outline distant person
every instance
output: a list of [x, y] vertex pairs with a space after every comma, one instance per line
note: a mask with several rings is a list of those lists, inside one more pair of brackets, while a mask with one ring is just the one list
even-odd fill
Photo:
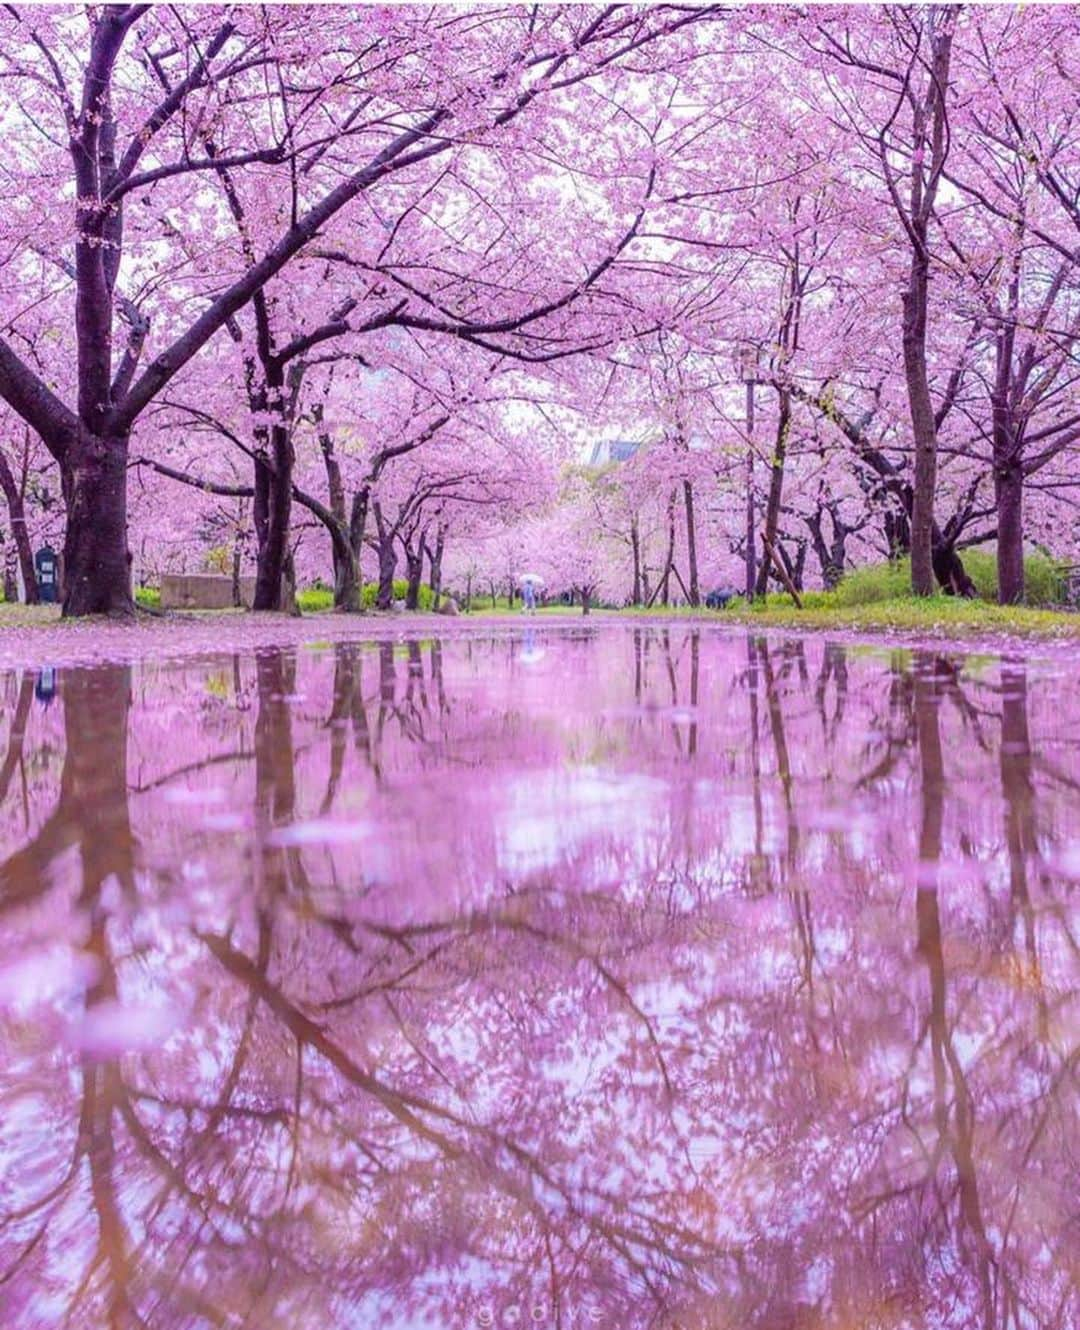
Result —
[[538, 591], [544, 586], [544, 579], [535, 573], [530, 572], [521, 575], [518, 581], [521, 588], [523, 607], [523, 613], [535, 613], [537, 609], [537, 599]]

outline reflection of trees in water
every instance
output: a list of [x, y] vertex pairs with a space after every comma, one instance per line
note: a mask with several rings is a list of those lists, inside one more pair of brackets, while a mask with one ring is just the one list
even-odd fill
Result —
[[[253, 823], [227, 863], [247, 876], [188, 918], [175, 891], [163, 916], [150, 881], [161, 776], [128, 793], [143, 709], [154, 705], [120, 668], [61, 676], [67, 751], [51, 811], [0, 868], [0, 894], [9, 928], [27, 911], [69, 911], [59, 931], [96, 962], [81, 999], [90, 1015], [118, 1001], [134, 1009], [148, 982], [190, 1005], [188, 1025], [167, 1044], [109, 1057], [92, 1048], [62, 1056], [6, 1019], [3, 1040], [25, 1045], [4, 1093], [48, 1105], [49, 1139], [28, 1135], [0, 1181], [0, 1272], [19, 1323], [130, 1326], [390, 1324], [424, 1310], [443, 1325], [474, 1324], [477, 1307], [598, 1307], [624, 1325], [724, 1326], [1064, 1326], [1077, 1311], [1065, 1259], [1076, 1190], [1070, 1131], [1076, 1070], [1067, 903], [1046, 859], [1063, 832], [1058, 776], [1038, 766], [1023, 664], [974, 681], [929, 654], [860, 663], [837, 646], [753, 638], [721, 648], [702, 634], [637, 629], [619, 640], [632, 712], [619, 721], [567, 706], [563, 666], [552, 661], [555, 711], [542, 738], [512, 717], [541, 694], [520, 674], [500, 693], [514, 643], [423, 645], [338, 648], [317, 658], [271, 653], [238, 664], [210, 726], [247, 696], [251, 736], [220, 750], [221, 766], [246, 771]], [[559, 719], [570, 736], [603, 730], [613, 770], [650, 771], [667, 792], [634, 832], [619, 822], [566, 844], [557, 865], [498, 882], [497, 836], [484, 826], [443, 827], [441, 804], [426, 806], [428, 838], [457, 846], [476, 891], [442, 899], [414, 876], [433, 862], [406, 845], [387, 882], [368, 872], [365, 844], [281, 838], [280, 831], [347, 806], [364, 771], [374, 813], [454, 788], [467, 808], [501, 816], [499, 779], [559, 760], [549, 735]], [[818, 815], [846, 795], [881, 818], [846, 828]], [[618, 704], [617, 648], [610, 645], [602, 697]], [[162, 766], [187, 773], [198, 755], [176, 752]]]
[[[5, 913], [18, 904], [33, 906], [49, 885], [58, 859], [73, 852], [79, 862], [71, 908], [80, 950], [89, 966], [84, 1002], [88, 1020], [111, 1009], [118, 997], [117, 974], [108, 933], [110, 909], [104, 897], [109, 890], [130, 895], [135, 889], [134, 844], [128, 815], [126, 761], [130, 682], [127, 668], [108, 667], [63, 675], [61, 688], [66, 746], [56, 803], [34, 838], [0, 865], [0, 897]], [[118, 1064], [85, 1051], [74, 1057], [64, 1078], [76, 1095], [71, 1119], [63, 1123], [66, 1154], [59, 1156], [60, 1176], [40, 1195], [20, 1201], [5, 1217], [5, 1230], [18, 1229], [8, 1277], [14, 1279], [46, 1245], [74, 1190], [86, 1191], [96, 1219], [96, 1244], [89, 1258], [89, 1269], [100, 1271], [107, 1286], [102, 1308], [110, 1324], [129, 1324], [134, 1314], [126, 1296], [130, 1272], [118, 1187], [114, 1130], [123, 1099]]]
[[27, 725], [34, 694], [34, 682], [30, 671], [24, 671], [21, 676], [7, 675], [2, 682], [4, 711], [8, 720], [5, 747], [0, 768], [0, 800], [6, 799], [11, 783], [22, 762]]
[[0, 854], [13, 833], [27, 836], [32, 833], [44, 787], [46, 791], [53, 785], [60, 762], [59, 730], [62, 726], [58, 712], [49, 713], [47, 708], [35, 705], [35, 671], [24, 670], [17, 673], [0, 674]]

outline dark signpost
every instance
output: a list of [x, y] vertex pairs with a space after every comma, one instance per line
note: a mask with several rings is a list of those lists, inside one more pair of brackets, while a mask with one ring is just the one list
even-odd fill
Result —
[[59, 599], [59, 559], [55, 551], [48, 545], [37, 551], [34, 558], [40, 601], [44, 603], [56, 603]]

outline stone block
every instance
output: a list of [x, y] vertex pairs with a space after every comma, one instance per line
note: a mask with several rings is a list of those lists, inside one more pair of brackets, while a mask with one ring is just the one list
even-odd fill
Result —
[[[233, 604], [232, 579], [226, 576], [211, 574], [163, 574], [161, 580], [161, 608], [166, 609], [191, 609], [202, 610], [232, 608]], [[241, 601], [246, 608], [250, 608], [253, 602], [255, 586], [255, 577], [243, 577], [240, 581]]]

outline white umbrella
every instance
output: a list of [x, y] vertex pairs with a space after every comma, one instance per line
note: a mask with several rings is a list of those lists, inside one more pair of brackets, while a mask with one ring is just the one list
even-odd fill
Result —
[[518, 580], [519, 584], [524, 585], [530, 584], [536, 586], [541, 586], [545, 585], [545, 579], [538, 574], [529, 572], [519, 576]]

